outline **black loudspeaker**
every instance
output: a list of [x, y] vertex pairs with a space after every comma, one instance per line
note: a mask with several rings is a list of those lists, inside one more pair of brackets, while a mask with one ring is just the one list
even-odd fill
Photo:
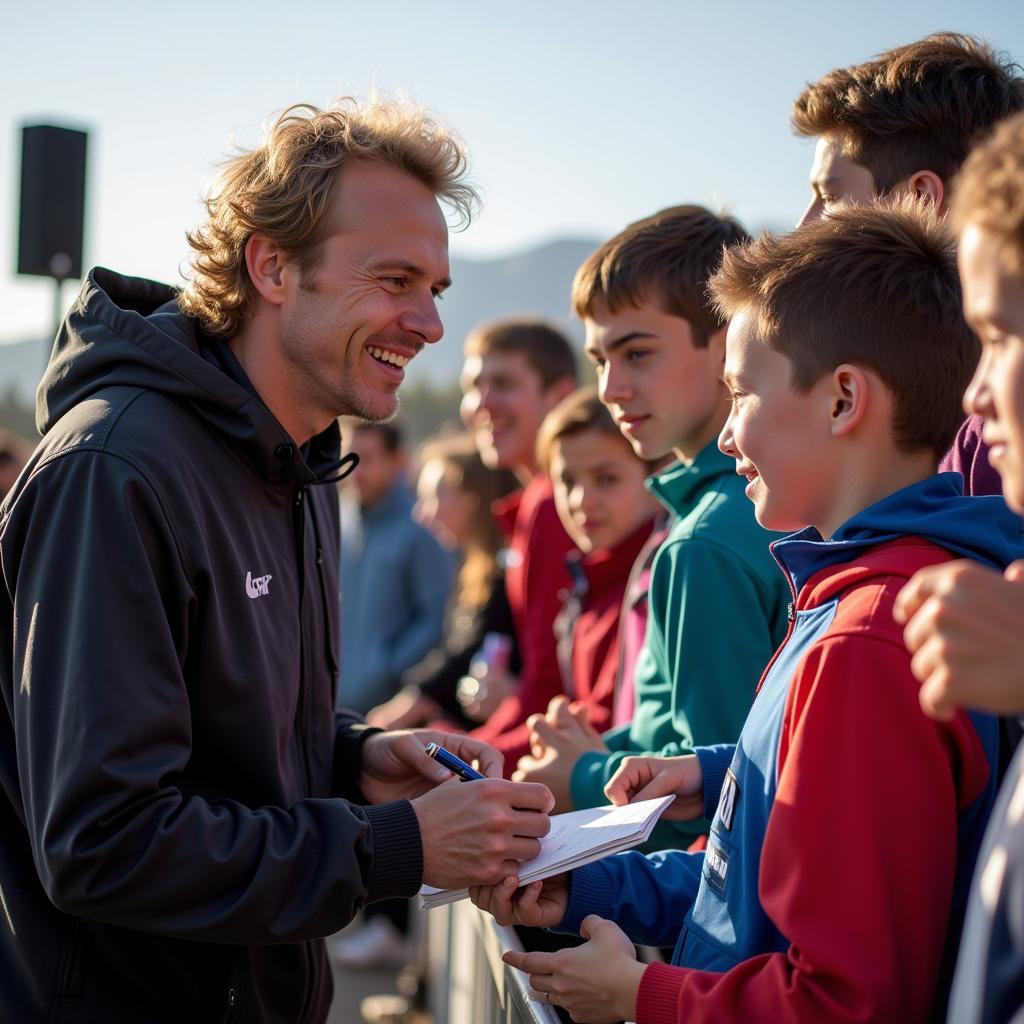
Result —
[[51, 277], [59, 280], [80, 278], [82, 274], [82, 251], [85, 199], [87, 132], [37, 124], [22, 129], [22, 162], [18, 262], [17, 273]]

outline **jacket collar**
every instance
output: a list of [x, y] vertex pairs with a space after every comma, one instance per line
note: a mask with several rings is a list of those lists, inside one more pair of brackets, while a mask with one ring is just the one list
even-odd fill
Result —
[[675, 463], [660, 473], [648, 479], [647, 485], [652, 494], [674, 515], [685, 515], [693, 505], [695, 497], [719, 478], [735, 473], [735, 460], [720, 451], [716, 440], [708, 443], [690, 464]]
[[[900, 489], [857, 513], [841, 525], [827, 542], [815, 528], [810, 527], [772, 543], [772, 552], [798, 594], [809, 581], [826, 569], [857, 561], [872, 548], [908, 538], [919, 538], [959, 556], [967, 557], [999, 569], [1024, 555], [1021, 518], [1010, 511], [1000, 496], [965, 497], [962, 493], [962, 477], [956, 473], [941, 473]], [[819, 578], [815, 578], [815, 589], [820, 598]]]
[[606, 590], [626, 582], [633, 565], [643, 548], [652, 531], [655, 521], [653, 517], [611, 549], [601, 549], [585, 555], [574, 549], [568, 556], [567, 561], [578, 563], [586, 578], [588, 586], [587, 592], [592, 599]]

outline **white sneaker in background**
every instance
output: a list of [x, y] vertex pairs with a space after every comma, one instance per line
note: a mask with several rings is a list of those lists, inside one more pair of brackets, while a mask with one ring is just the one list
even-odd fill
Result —
[[415, 951], [413, 944], [403, 936], [388, 918], [381, 916], [370, 917], [359, 929], [350, 934], [343, 934], [328, 945], [332, 960], [340, 966], [356, 968], [400, 968], [413, 959]]

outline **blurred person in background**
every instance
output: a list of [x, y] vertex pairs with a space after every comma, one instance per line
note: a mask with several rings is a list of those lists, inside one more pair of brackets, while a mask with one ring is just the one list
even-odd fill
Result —
[[355, 423], [350, 448], [360, 458], [350, 478], [355, 501], [344, 502], [341, 524], [340, 591], [342, 653], [338, 692], [338, 704], [364, 714], [390, 698], [399, 690], [401, 674], [417, 663], [440, 641], [454, 570], [453, 555], [412, 515], [415, 498], [407, 478], [408, 458], [400, 428], [393, 423]]
[[[420, 663], [403, 673], [403, 687], [392, 699], [367, 714], [369, 725], [400, 730], [445, 721], [445, 728], [468, 729], [478, 724], [463, 714], [455, 692], [460, 679], [467, 675], [487, 636], [500, 635], [511, 643], [514, 626], [497, 557], [502, 541], [501, 531], [490, 511], [490, 504], [517, 487], [516, 477], [509, 472], [485, 467], [470, 437], [460, 436], [428, 443], [421, 452], [414, 518], [449, 552], [462, 554], [457, 583], [445, 620], [445, 630], [440, 642]], [[332, 957], [340, 965], [352, 968], [399, 968], [413, 959], [416, 950], [409, 937], [409, 900], [389, 900], [366, 907], [362, 927], [348, 929], [331, 944]], [[509, 669], [518, 671], [518, 654], [512, 649]]]
[[514, 625], [499, 557], [505, 539], [489, 507], [519, 487], [511, 470], [489, 468], [483, 462], [470, 436], [459, 436], [428, 442], [421, 451], [415, 517], [444, 545], [461, 556], [455, 591], [449, 605], [442, 642], [419, 663], [403, 675], [403, 688], [393, 699], [369, 712], [368, 723], [383, 728], [410, 728], [445, 719], [462, 728], [471, 728], [480, 723], [466, 716], [456, 694], [460, 679], [467, 675], [487, 636], [497, 635], [509, 639], [509, 672], [519, 673], [519, 654], [514, 641]]
[[0, 429], [0, 501], [11, 490], [25, 465], [32, 454], [33, 446], [23, 439], [10, 431]]
[[537, 433], [546, 414], [576, 387], [577, 364], [571, 344], [561, 332], [541, 320], [510, 318], [479, 325], [466, 339], [460, 383], [463, 391], [461, 415], [486, 466], [513, 470], [523, 488], [496, 504], [494, 510], [507, 536], [506, 588], [515, 623], [522, 666], [519, 677], [497, 667], [483, 677], [488, 697], [487, 706], [478, 710], [487, 722], [473, 733], [504, 752], [507, 775], [515, 769], [518, 759], [529, 750], [529, 731], [525, 722], [531, 714], [544, 712], [551, 698], [563, 691], [553, 626], [561, 607], [560, 593], [572, 586], [565, 559], [573, 544], [557, 516], [550, 479], [537, 468], [535, 448]]

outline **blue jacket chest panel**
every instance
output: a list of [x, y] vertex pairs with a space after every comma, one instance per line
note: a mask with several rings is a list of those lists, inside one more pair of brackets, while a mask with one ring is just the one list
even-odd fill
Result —
[[761, 908], [758, 892], [761, 849], [776, 790], [778, 774], [778, 754], [789, 683], [806, 650], [826, 632], [834, 620], [837, 599], [822, 606], [797, 613], [793, 630], [765, 679], [742, 730], [711, 828], [698, 894], [675, 949], [672, 963], [704, 970], [725, 971], [753, 955], [784, 950], [790, 945]]

